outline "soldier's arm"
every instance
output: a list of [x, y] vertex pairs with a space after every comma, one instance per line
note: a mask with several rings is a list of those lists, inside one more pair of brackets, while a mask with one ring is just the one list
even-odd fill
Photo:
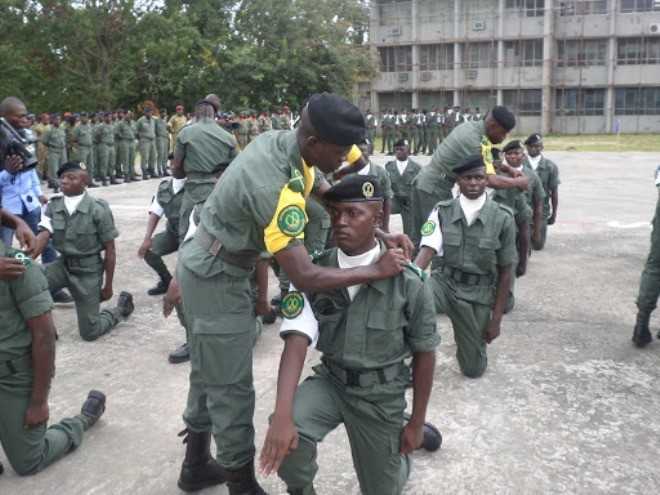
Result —
[[556, 187], [550, 191], [551, 202], [552, 208], [552, 212], [550, 217], [548, 220], [548, 225], [552, 225], [555, 223], [557, 214], [558, 204], [559, 200], [558, 199], [558, 188]]
[[423, 225], [421, 231], [422, 236], [417, 256], [414, 262], [421, 270], [426, 270], [434, 256], [443, 256], [443, 238], [438, 209], [434, 208], [429, 215], [428, 219]]
[[529, 183], [528, 178], [524, 175], [517, 177], [506, 177], [501, 175], [493, 174], [489, 174], [487, 177], [487, 186], [496, 189], [501, 189], [518, 188], [522, 190], [527, 190]]
[[32, 342], [31, 351], [33, 374], [33, 381], [29, 405], [24, 418], [25, 428], [35, 427], [47, 421], [49, 416], [48, 398], [51, 382], [55, 368], [55, 329], [50, 310], [43, 314], [25, 321], [31, 334]]
[[543, 206], [544, 192], [539, 180], [537, 180], [536, 183], [535, 192], [533, 196], [533, 222], [534, 230], [532, 234], [533, 238], [532, 239], [533, 243], [536, 244], [540, 243], [541, 235], [541, 227], [543, 219]]
[[493, 307], [492, 315], [487, 328], [485, 336], [485, 340], [489, 344], [500, 335], [501, 322], [507, 300], [512, 277], [512, 265], [503, 266], [497, 265], [498, 275], [498, 281], [496, 289], [495, 303]]
[[181, 133], [178, 134], [173, 154], [173, 158], [170, 163], [170, 167], [173, 178], [181, 179], [186, 177], [186, 175], [183, 164], [185, 157], [185, 149], [183, 143], [179, 140]]
[[101, 292], [101, 300], [104, 301], [109, 300], [113, 294], [113, 281], [116, 263], [116, 249], [114, 240], [111, 240], [104, 243], [104, 285]]
[[0, 216], [1, 224], [14, 230], [17, 238], [22, 249], [33, 258], [36, 258], [41, 252], [38, 248], [35, 235], [25, 221], [21, 218], [2, 209], [0, 209]]
[[256, 285], [257, 296], [256, 307], [256, 311], [257, 315], [263, 316], [271, 314], [272, 309], [268, 300], [268, 268], [270, 264], [270, 258], [260, 258], [257, 262], [255, 267]]
[[518, 277], [525, 276], [529, 252], [529, 222], [524, 219], [518, 223], [518, 257], [519, 261], [516, 270], [516, 276]]

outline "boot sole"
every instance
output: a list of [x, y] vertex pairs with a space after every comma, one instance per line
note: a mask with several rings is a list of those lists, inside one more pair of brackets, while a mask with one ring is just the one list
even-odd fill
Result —
[[199, 491], [206, 488], [223, 484], [227, 481], [226, 480], [218, 481], [208, 481], [196, 483], [188, 483], [178, 480], [177, 485], [181, 490], [188, 493], [193, 492]]

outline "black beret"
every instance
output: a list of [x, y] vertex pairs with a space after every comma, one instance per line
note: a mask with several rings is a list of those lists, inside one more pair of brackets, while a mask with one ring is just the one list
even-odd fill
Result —
[[333, 186], [324, 194], [324, 200], [334, 202], [358, 202], [382, 200], [383, 194], [377, 177], [370, 175], [350, 174]]
[[491, 114], [492, 116], [505, 130], [510, 131], [515, 127], [516, 123], [515, 116], [506, 107], [502, 106], [497, 106], [492, 109]]
[[306, 107], [311, 124], [317, 132], [320, 139], [329, 143], [346, 146], [362, 142], [366, 136], [366, 125], [363, 115], [356, 106], [338, 95], [326, 93], [311, 95]]
[[57, 171], [57, 177], [59, 177], [66, 172], [70, 171], [81, 170], [86, 171], [87, 169], [84, 163], [77, 161], [70, 161], [63, 164]]
[[88, 113], [86, 112], [81, 112], [80, 115], [80, 117], [87, 117], [88, 115]]
[[542, 137], [540, 134], [536, 133], [531, 135], [525, 140], [524, 144], [529, 145], [535, 145], [541, 142], [542, 142]]
[[453, 169], [453, 172], [458, 176], [462, 175], [467, 172], [471, 171], [478, 168], [484, 168], [485, 166], [482, 155], [472, 155], [467, 158], [461, 162], [458, 166]]
[[503, 151], [505, 153], [515, 149], [522, 149], [522, 145], [519, 140], [513, 140], [511, 141], [510, 141], [504, 146]]
[[402, 146], [408, 147], [409, 145], [408, 141], [405, 139], [400, 139], [394, 143], [394, 147], [404, 147]]

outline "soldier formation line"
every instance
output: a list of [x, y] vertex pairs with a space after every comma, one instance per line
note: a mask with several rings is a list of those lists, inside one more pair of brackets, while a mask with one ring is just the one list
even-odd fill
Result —
[[[106, 398], [102, 391], [90, 390], [78, 415], [47, 426], [48, 392], [54, 368], [56, 330], [53, 319], [53, 301], [74, 301], [81, 339], [93, 342], [129, 317], [136, 310], [131, 292], [121, 291], [115, 307], [100, 307], [113, 297], [117, 235], [111, 205], [87, 191], [89, 187], [162, 177], [148, 208], [145, 237], [136, 250], [159, 277], [149, 295], [163, 295], [164, 316], [176, 311], [187, 341], [168, 356], [171, 363], [190, 362], [188, 401], [183, 415], [185, 452], [178, 484], [187, 493], [226, 482], [230, 495], [264, 494], [254, 471], [279, 474], [290, 494], [313, 495], [318, 443], [341, 423], [346, 429], [362, 494], [402, 493], [416, 449], [438, 450], [443, 437], [426, 416], [439, 340], [435, 315], [445, 313], [452, 323], [460, 369], [465, 376], [478, 379], [487, 369], [487, 348], [500, 334], [504, 315], [515, 308], [515, 280], [527, 273], [531, 252], [543, 249], [559, 208], [559, 171], [543, 153], [543, 136], [534, 133], [524, 141], [506, 140], [516, 118], [506, 107], [491, 108], [485, 116], [456, 109], [410, 112], [388, 111], [378, 118], [334, 94], [313, 94], [295, 116], [284, 107], [278, 116], [248, 111], [237, 119], [221, 111], [220, 97], [211, 94], [198, 101], [191, 116], [179, 105], [172, 117], [150, 105], [136, 121], [130, 110], [78, 116], [43, 116], [31, 127], [24, 103], [9, 97], [0, 104], [1, 117], [20, 132], [28, 146], [37, 144], [38, 166], [27, 168], [23, 157], [6, 153], [1, 177], [3, 241], [0, 245], [0, 442], [13, 469], [20, 475], [35, 474], [80, 445], [84, 434], [104, 414]], [[254, 445], [253, 347], [263, 328], [279, 319], [284, 344], [277, 382], [277, 396], [264, 444], [259, 452]], [[644, 273], [634, 340], [641, 347], [649, 342], [648, 318], [660, 292], [655, 246]], [[384, 168], [370, 161], [377, 129], [382, 130], [382, 152], [394, 155]], [[319, 349], [321, 357], [311, 376], [299, 384], [309, 346]], [[268, 299], [268, 269], [278, 274], [280, 294]], [[171, 274], [162, 257], [178, 251], [177, 271]], [[390, 215], [401, 215], [403, 232], [390, 231]], [[432, 154], [431, 163], [423, 168], [411, 156], [420, 153]], [[41, 189], [41, 178], [56, 192], [47, 199]], [[412, 386], [412, 407], [406, 412], [405, 390]], [[162, 218], [166, 228], [155, 233]], [[139, 153], [140, 173], [134, 171]]]

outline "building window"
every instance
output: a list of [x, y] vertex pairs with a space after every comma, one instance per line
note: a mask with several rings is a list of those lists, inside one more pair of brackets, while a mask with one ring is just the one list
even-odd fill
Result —
[[604, 115], [605, 89], [575, 88], [568, 88], [564, 89], [557, 89], [555, 96], [555, 110], [557, 115], [564, 116], [591, 116]]
[[504, 46], [504, 65], [511, 67], [520, 67], [541, 66], [543, 61], [543, 39], [535, 39], [533, 40], [525, 40], [505, 41]]
[[377, 3], [379, 24], [383, 26], [389, 25], [412, 24], [412, 2], [409, 0], [392, 0], [388, 1]]
[[421, 45], [419, 53], [420, 61], [420, 70], [424, 71], [433, 70], [450, 70], [454, 68], [454, 44], [435, 44], [433, 45]]
[[536, 116], [541, 115], [542, 103], [542, 91], [539, 89], [522, 89], [518, 90], [503, 90], [503, 104], [515, 114], [521, 116]]
[[635, 87], [629, 88], [616, 88], [615, 95], [615, 113], [618, 115], [660, 115], [660, 87], [647, 87], [645, 88]]
[[559, 12], [561, 16], [588, 15], [607, 14], [608, 10], [607, 5], [607, 0], [568, 0], [559, 2]]
[[545, 0], [506, 0], [505, 5], [506, 10], [521, 12], [528, 17], [542, 17], [544, 14]]
[[622, 13], [641, 12], [656, 11], [660, 11], [660, 0], [621, 0], [620, 6], [620, 10]]
[[653, 64], [660, 64], [660, 38], [619, 38], [617, 41], [617, 64], [622, 65]]
[[448, 21], [453, 23], [454, 19], [454, 12], [455, 4], [454, 0], [418, 0], [418, 18], [421, 23], [435, 23], [446, 22]]
[[562, 67], [593, 66], [599, 66], [606, 65], [607, 59], [607, 49], [608, 39], [576, 39], [574, 40], [557, 40], [557, 46], [558, 50], [557, 57], [557, 66]]
[[479, 42], [475, 43], [467, 43], [462, 45], [462, 52], [463, 68], [487, 68], [496, 66], [497, 53], [496, 44], [489, 42]]
[[382, 47], [378, 48], [380, 59], [380, 72], [404, 72], [412, 70], [412, 46], [397, 46], [395, 47]]

